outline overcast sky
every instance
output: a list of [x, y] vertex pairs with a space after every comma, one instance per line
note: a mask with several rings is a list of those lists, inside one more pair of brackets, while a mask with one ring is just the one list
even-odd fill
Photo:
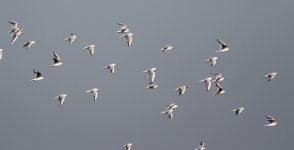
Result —
[[[123, 145], [132, 142], [134, 150], [194, 150], [203, 139], [206, 145], [206, 149], [235, 150], [261, 149], [265, 150], [292, 149], [294, 136], [293, 123], [294, 106], [293, 95], [293, 81], [294, 71], [292, 66], [294, 33], [293, 7], [294, 1], [289, 0], [277, 1], [273, 0], [263, 1], [249, 0], [245, 1], [225, 0], [187, 0], [183, 1], [173, 0], [131, 0], [117, 1], [113, 0], [103, 1], [88, 0], [84, 1], [34, 0], [4, 0], [0, 6], [0, 48], [5, 49], [0, 65], [0, 100], [0, 144], [2, 150], [53, 150], [94, 150], [124, 150]], [[221, 84], [227, 92], [221, 95], [213, 95], [216, 89], [214, 85], [208, 93], [200, 80], [219, 72], [224, 74], [225, 79]], [[117, 22], [126, 23], [135, 36], [131, 47], [127, 47], [126, 40], [116, 32], [119, 28]], [[14, 44], [10, 45], [11, 36], [8, 32], [11, 27], [7, 20], [17, 21], [24, 33]], [[142, 72], [151, 67], [158, 68], [155, 81], [160, 86], [155, 90], [145, 89], [149, 81], [147, 73]], [[174, 113], [174, 117], [171, 121], [161, 113], [164, 107], [173, 102], [180, 106]], [[57, 68], [51, 68], [53, 51], [58, 52], [64, 64]], [[218, 46], [216, 39], [224, 40], [231, 50], [225, 53], [216, 53]], [[271, 128], [264, 127], [266, 120], [265, 115], [270, 115], [276, 118], [278, 125]], [[95, 87], [100, 89], [98, 100], [94, 102], [92, 96], [84, 91]], [[39, 70], [46, 79], [36, 82], [29, 81], [33, 78], [33, 69]], [[96, 44], [95, 54], [91, 57], [88, 52], [81, 49], [90, 44]], [[64, 40], [72, 32], [80, 37], [71, 45]], [[55, 97], [62, 93], [68, 94], [61, 109]], [[278, 77], [268, 83], [264, 76], [270, 72], [278, 72]], [[102, 67], [115, 62], [117, 67], [113, 75]], [[189, 87], [184, 95], [179, 96], [175, 89], [183, 84]], [[214, 56], [219, 57], [217, 64], [212, 68], [205, 60]], [[36, 44], [26, 51], [22, 46], [27, 40], [36, 40]], [[166, 53], [161, 53], [160, 49], [167, 44], [171, 44], [176, 48]], [[240, 106], [246, 108], [237, 118], [231, 110]]]

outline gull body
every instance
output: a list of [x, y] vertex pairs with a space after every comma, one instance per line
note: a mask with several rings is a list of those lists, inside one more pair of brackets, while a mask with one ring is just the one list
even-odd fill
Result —
[[226, 43], [218, 39], [217, 38], [217, 42], [219, 43], [219, 50], [215, 52], [225, 52], [230, 50]]
[[64, 102], [65, 98], [66, 98], [67, 94], [61, 94], [55, 98], [59, 101], [59, 109], [61, 107]]
[[127, 143], [129, 144], [125, 144], [124, 146], [126, 150], [131, 150], [133, 144], [131, 143]]
[[115, 73], [115, 70], [116, 64], [114, 63], [112, 64], [110, 64], [104, 67], [104, 69], [109, 69], [112, 75], [113, 74]]
[[211, 87], [212, 81], [212, 77], [207, 77], [209, 78], [206, 78], [202, 80], [198, 81], [200, 82], [204, 82], [206, 87], [206, 91], [209, 91]]
[[173, 113], [176, 108], [179, 108], [177, 107], [179, 106], [174, 103], [170, 103], [172, 104], [167, 105], [164, 110], [164, 111], [160, 113], [162, 114], [166, 114], [167, 115], [169, 119], [173, 119]]
[[201, 141], [199, 147], [198, 145], [197, 149], [194, 150], [205, 150], [205, 145], [203, 141]]
[[30, 81], [37, 81], [45, 79], [44, 78], [40, 72], [35, 70], [33, 70], [34, 76], [34, 78]]
[[179, 92], [178, 93], [179, 95], [183, 95], [188, 87], [189, 86], [186, 86], [184, 85], [179, 87], [175, 90]]
[[264, 77], [268, 79], [268, 82], [273, 80], [277, 75], [279, 73], [274, 72], [270, 72], [272, 73], [269, 73], [265, 76]]
[[163, 53], [171, 50], [175, 48], [174, 47], [170, 45], [167, 45], [165, 46], [161, 49], [160, 49]]
[[121, 36], [121, 37], [125, 37], [126, 38], [128, 47], [130, 47], [132, 43], [133, 39], [133, 37], [134, 33], [128, 32], [130, 33], [126, 33], [126, 34]]
[[277, 123], [275, 119], [273, 118], [275, 117], [270, 116], [266, 116], [268, 123], [264, 125], [266, 126], [264, 127], [272, 127], [277, 125]]
[[218, 57], [213, 57], [208, 59], [207, 58], [206, 62], [210, 63], [211, 66], [214, 66], [216, 63], [218, 59]]
[[215, 73], [217, 74], [212, 74], [214, 75], [214, 79], [213, 82], [219, 82], [224, 81], [224, 78], [222, 73]]
[[82, 49], [88, 50], [90, 55], [93, 55], [95, 50], [95, 45], [89, 45], [85, 47]]
[[15, 31], [14, 32], [11, 36], [12, 36], [12, 39], [10, 44], [12, 45], [18, 38], [19, 36], [23, 34], [22, 29], [23, 28], [19, 28]]
[[167, 109], [174, 109], [178, 108], [178, 105], [174, 104], [176, 103], [172, 103], [168, 105], [164, 108]]
[[217, 91], [213, 94], [218, 95], [225, 93], [226, 92], [217, 81], [216, 83]]
[[149, 84], [153, 84], [155, 79], [155, 73], [157, 70], [157, 68], [153, 68], [155, 67], [149, 69], [144, 71], [144, 72], [149, 74], [149, 80], [150, 80]]
[[9, 21], [9, 22], [11, 25], [11, 31], [10, 29], [9, 33], [14, 33], [21, 28], [18, 27], [18, 23], [15, 21]]
[[53, 52], [53, 64], [49, 66], [54, 67], [55, 67], [59, 66], [63, 64], [60, 60], [60, 56], [55, 52]]
[[162, 114], [166, 114], [167, 115], [169, 119], [173, 119], [173, 113], [174, 109], [167, 109], [162, 112], [160, 113]]
[[2, 58], [4, 50], [2, 49], [0, 49], [0, 61]]
[[98, 88], [94, 88], [92, 89], [84, 92], [90, 92], [93, 96], [94, 101], [96, 101], [98, 94], [99, 89]]
[[126, 24], [120, 23], [116, 23], [122, 27], [119, 28], [121, 29], [116, 32], [118, 33], [127, 33], [131, 31], [128, 29]]
[[245, 108], [241, 106], [242, 107], [237, 108], [231, 111], [234, 112], [236, 116], [242, 112]]
[[70, 42], [68, 43], [72, 43], [78, 38], [77, 35], [76, 35], [72, 33], [71, 33], [69, 37], [68, 37], [63, 40]]
[[37, 42], [32, 40], [31, 40], [29, 41], [28, 41], [23, 44], [23, 48], [26, 48], [26, 50], [31, 47], [31, 45], [35, 44]]

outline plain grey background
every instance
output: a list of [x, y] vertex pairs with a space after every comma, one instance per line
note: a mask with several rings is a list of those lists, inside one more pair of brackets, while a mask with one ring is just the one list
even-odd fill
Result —
[[[220, 149], [233, 150], [264, 149], [271, 150], [292, 148], [294, 135], [293, 124], [293, 79], [294, 73], [292, 65], [294, 32], [293, 9], [294, 1], [288, 0], [278, 1], [270, 0], [266, 1], [202, 0], [164, 0], [160, 1], [152, 0], [97, 1], [93, 0], [77, 1], [3, 0], [0, 7], [0, 45], [4, 50], [3, 58], [0, 62], [0, 90], [0, 144], [2, 150], [35, 150], [70, 149], [75, 150], [86, 149], [122, 150], [125, 143], [133, 142], [133, 150], [178, 150], [194, 150], [203, 139], [207, 150]], [[203, 84], [199, 83], [200, 80], [218, 72], [224, 73], [225, 81], [221, 83], [227, 93], [217, 96], [212, 94], [217, 89], [213, 86], [211, 91], [206, 92]], [[128, 49], [125, 38], [119, 38], [117, 22], [126, 23], [134, 34], [133, 44]], [[11, 27], [7, 20], [17, 21], [24, 32], [14, 44], [10, 45], [11, 36], [7, 33]], [[148, 83], [148, 75], [142, 72], [151, 67], [158, 68], [156, 79], [159, 88], [152, 90], [144, 88]], [[174, 119], [170, 120], [160, 113], [166, 105], [173, 102], [180, 106], [174, 113]], [[64, 64], [57, 68], [50, 68], [54, 50], [59, 54]], [[216, 53], [218, 46], [216, 38], [226, 42], [232, 50], [225, 53]], [[271, 128], [264, 127], [266, 121], [265, 115], [272, 115], [278, 120], [278, 126]], [[33, 69], [39, 70], [46, 79], [32, 83]], [[58, 103], [55, 97], [62, 93], [69, 94], [62, 108], [58, 108]], [[95, 87], [100, 89], [98, 100], [94, 102], [91, 95], [85, 91]], [[102, 68], [109, 63], [116, 63], [117, 67], [114, 76]], [[277, 78], [268, 84], [263, 75], [273, 71], [278, 72]], [[63, 40], [72, 32], [80, 37], [71, 45]], [[96, 44], [96, 50], [93, 56], [81, 48], [90, 44]], [[182, 85], [190, 86], [183, 96], [178, 96], [175, 89]], [[204, 60], [214, 56], [220, 57], [216, 66], [212, 67]], [[37, 40], [36, 44], [26, 51], [21, 45], [28, 40]], [[246, 107], [245, 111], [237, 117], [230, 111], [240, 106]], [[164, 54], [159, 49], [170, 43], [176, 48]]]

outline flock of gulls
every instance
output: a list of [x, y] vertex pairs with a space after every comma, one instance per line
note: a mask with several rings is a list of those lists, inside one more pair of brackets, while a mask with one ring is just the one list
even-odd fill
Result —
[[[224, 77], [222, 73], [216, 73], [211, 76], [201, 80], [199, 82], [204, 84], [205, 91], [210, 91], [212, 84], [218, 89], [212, 94], [217, 95], [223, 94], [227, 91], [221, 86], [221, 82], [224, 81]], [[133, 34], [126, 24], [121, 23], [117, 23], [120, 27], [118, 31], [115, 31], [119, 34], [124, 34], [119, 37], [125, 38], [128, 48], [132, 45], [134, 33]], [[19, 27], [18, 23], [15, 21], [9, 21], [11, 28], [8, 33], [11, 33], [11, 40], [10, 45], [14, 44], [21, 35], [23, 35], [23, 28]], [[146, 88], [151, 89], [155, 89], [159, 86], [155, 82], [157, 68], [153, 67], [143, 71], [148, 74], [149, 78], [149, 82]], [[176, 103], [171, 103], [164, 107], [164, 111], [161, 112], [161, 114], [165, 114], [170, 120], [174, 118], [173, 117], [174, 111], [179, 107]], [[60, 57], [57, 52], [53, 52], [53, 63], [50, 67], [60, 67], [63, 63]], [[219, 48], [216, 52], [220, 53], [224, 53], [230, 50], [226, 43], [218, 39], [217, 40], [218, 45], [219, 43]], [[265, 115], [267, 123], [263, 126], [268, 127], [273, 127], [277, 125], [277, 122], [274, 117], [269, 115]], [[33, 69], [34, 78], [30, 81], [39, 81], [44, 79], [41, 72]], [[94, 88], [86, 91], [85, 92], [89, 93], [93, 96], [93, 100], [96, 101], [98, 96], [99, 88]], [[63, 93], [56, 97], [59, 103], [59, 107], [62, 107], [67, 96], [67, 94]], [[72, 33], [63, 40], [71, 44], [79, 37]], [[90, 55], [93, 55], [95, 50], [95, 45], [91, 44], [81, 49], [88, 51]], [[272, 81], [277, 75], [277, 72], [272, 72], [265, 75], [264, 78], [266, 78], [268, 82]], [[38, 42], [31, 40], [24, 43], [22, 47], [27, 50], [32, 46]], [[115, 63], [111, 63], [103, 68], [109, 70], [111, 74], [114, 74], [116, 65]], [[212, 67], [216, 65], [219, 58], [217, 57], [212, 57], [206, 60]], [[177, 88], [176, 89], [179, 95], [183, 95], [188, 88], [188, 86], [184, 85]], [[173, 50], [175, 48], [171, 45], [166, 45], [159, 50], [163, 53]], [[237, 116], [245, 110], [241, 105], [240, 107], [233, 109], [232, 112]], [[202, 140], [199, 145], [195, 150], [205, 150], [205, 145]], [[133, 143], [129, 143], [124, 146], [126, 150], [131, 150]], [[0, 61], [2, 57], [4, 50], [0, 48]]]

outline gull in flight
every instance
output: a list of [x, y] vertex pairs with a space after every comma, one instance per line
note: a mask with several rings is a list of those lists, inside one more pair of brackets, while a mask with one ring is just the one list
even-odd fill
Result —
[[27, 42], [26, 41], [23, 45], [23, 48], [26, 48], [26, 50], [31, 47], [31, 45], [35, 44], [37, 42], [32, 40], [31, 40]]
[[272, 72], [263, 77], [268, 78], [268, 82], [272, 80], [276, 77], [277, 73], [276, 72]]
[[112, 74], [114, 74], [115, 70], [115, 68], [116, 64], [114, 63], [112, 64], [110, 64], [104, 67], [104, 69], [109, 69]]
[[35, 70], [33, 70], [34, 76], [34, 78], [30, 81], [36, 81], [44, 79], [44, 78], [40, 72]]
[[218, 42], [220, 46], [219, 45], [219, 50], [215, 52], [225, 52], [230, 50], [226, 44], [226, 43], [218, 39], [217, 38], [217, 42]]
[[119, 28], [121, 29], [116, 32], [118, 33], [127, 33], [131, 31], [128, 29], [126, 24], [120, 23], [116, 23], [122, 27]]
[[166, 106], [164, 111], [160, 113], [162, 114], [166, 114], [170, 120], [171, 119], [173, 118], [173, 112], [177, 107], [178, 109], [178, 105], [174, 104], [176, 103], [172, 103]]
[[210, 63], [211, 66], [214, 66], [216, 63], [218, 59], [218, 57], [213, 57], [211, 58], [206, 60], [206, 62]]
[[9, 22], [11, 25], [11, 31], [10, 29], [9, 33], [14, 33], [21, 28], [18, 27], [18, 23], [15, 21], [9, 21]]
[[198, 145], [197, 149], [194, 150], [205, 150], [205, 145], [203, 141], [201, 141], [199, 147]]
[[2, 49], [0, 49], [0, 61], [2, 58], [4, 50]]
[[145, 87], [149, 89], [154, 89], [158, 87], [158, 85], [153, 83], [154, 84], [150, 84]]
[[131, 150], [133, 144], [131, 143], [127, 143], [129, 144], [125, 144], [124, 146], [126, 150]]
[[89, 92], [93, 95], [94, 101], [96, 101], [98, 94], [99, 89], [98, 88], [94, 88], [92, 89], [84, 92]]
[[93, 55], [94, 54], [95, 46], [96, 45], [89, 45], [83, 48], [84, 49], [89, 51], [90, 55]]
[[237, 108], [231, 111], [234, 112], [236, 116], [242, 112], [245, 108], [241, 106], [242, 107]]
[[224, 81], [224, 78], [222, 73], [215, 73], [217, 74], [212, 74], [215, 76], [213, 82], [219, 82]]
[[155, 77], [155, 73], [157, 70], [157, 68], [153, 68], [155, 67], [149, 69], [144, 71], [144, 72], [149, 74], [149, 80], [150, 80], [149, 84], [153, 84], [154, 82]]
[[184, 85], [179, 87], [175, 90], [179, 92], [179, 95], [183, 95], [188, 87], [189, 86], [186, 86]]
[[170, 45], [167, 45], [165, 46], [161, 49], [160, 49], [163, 53], [171, 50], [175, 48], [174, 47]]
[[11, 34], [12, 38], [10, 45], [11, 43], [11, 45], [17, 40], [19, 36], [23, 34], [22, 29], [23, 28], [19, 28], [15, 31], [14, 31], [12, 35]]
[[266, 116], [268, 123], [264, 125], [266, 126], [264, 127], [272, 127], [277, 125], [277, 123], [274, 118], [275, 117], [270, 116]]
[[162, 112], [160, 113], [163, 114], [167, 114], [168, 118], [171, 119], [173, 118], [173, 113], [174, 109], [167, 109]]
[[73, 43], [75, 40], [76, 39], [78, 38], [77, 35], [76, 35], [72, 33], [71, 33], [69, 37], [68, 37], [63, 40], [70, 42], [68, 43]]
[[164, 108], [167, 109], [173, 109], [178, 108], [178, 105], [174, 104], [176, 103], [172, 103], [168, 105]]
[[225, 93], [225, 91], [218, 82], [216, 82], [217, 92], [213, 93], [216, 95], [219, 95]]
[[59, 66], [63, 64], [60, 60], [60, 56], [55, 52], [53, 52], [53, 62], [55, 62], [51, 65], [49, 66], [54, 67], [55, 67]]
[[209, 78], [206, 78], [202, 80], [198, 81], [200, 82], [204, 82], [206, 87], [206, 91], [209, 91], [211, 87], [212, 81], [212, 77], [207, 77]]
[[133, 37], [134, 33], [128, 32], [130, 33], [126, 33], [125, 35], [119, 36], [121, 37], [125, 37], [127, 40], [128, 47], [130, 47], [132, 43], [133, 39]]
[[68, 94], [61, 94], [54, 99], [57, 99], [59, 102], [59, 109], [61, 107], [64, 102], [65, 98], [67, 95]]

